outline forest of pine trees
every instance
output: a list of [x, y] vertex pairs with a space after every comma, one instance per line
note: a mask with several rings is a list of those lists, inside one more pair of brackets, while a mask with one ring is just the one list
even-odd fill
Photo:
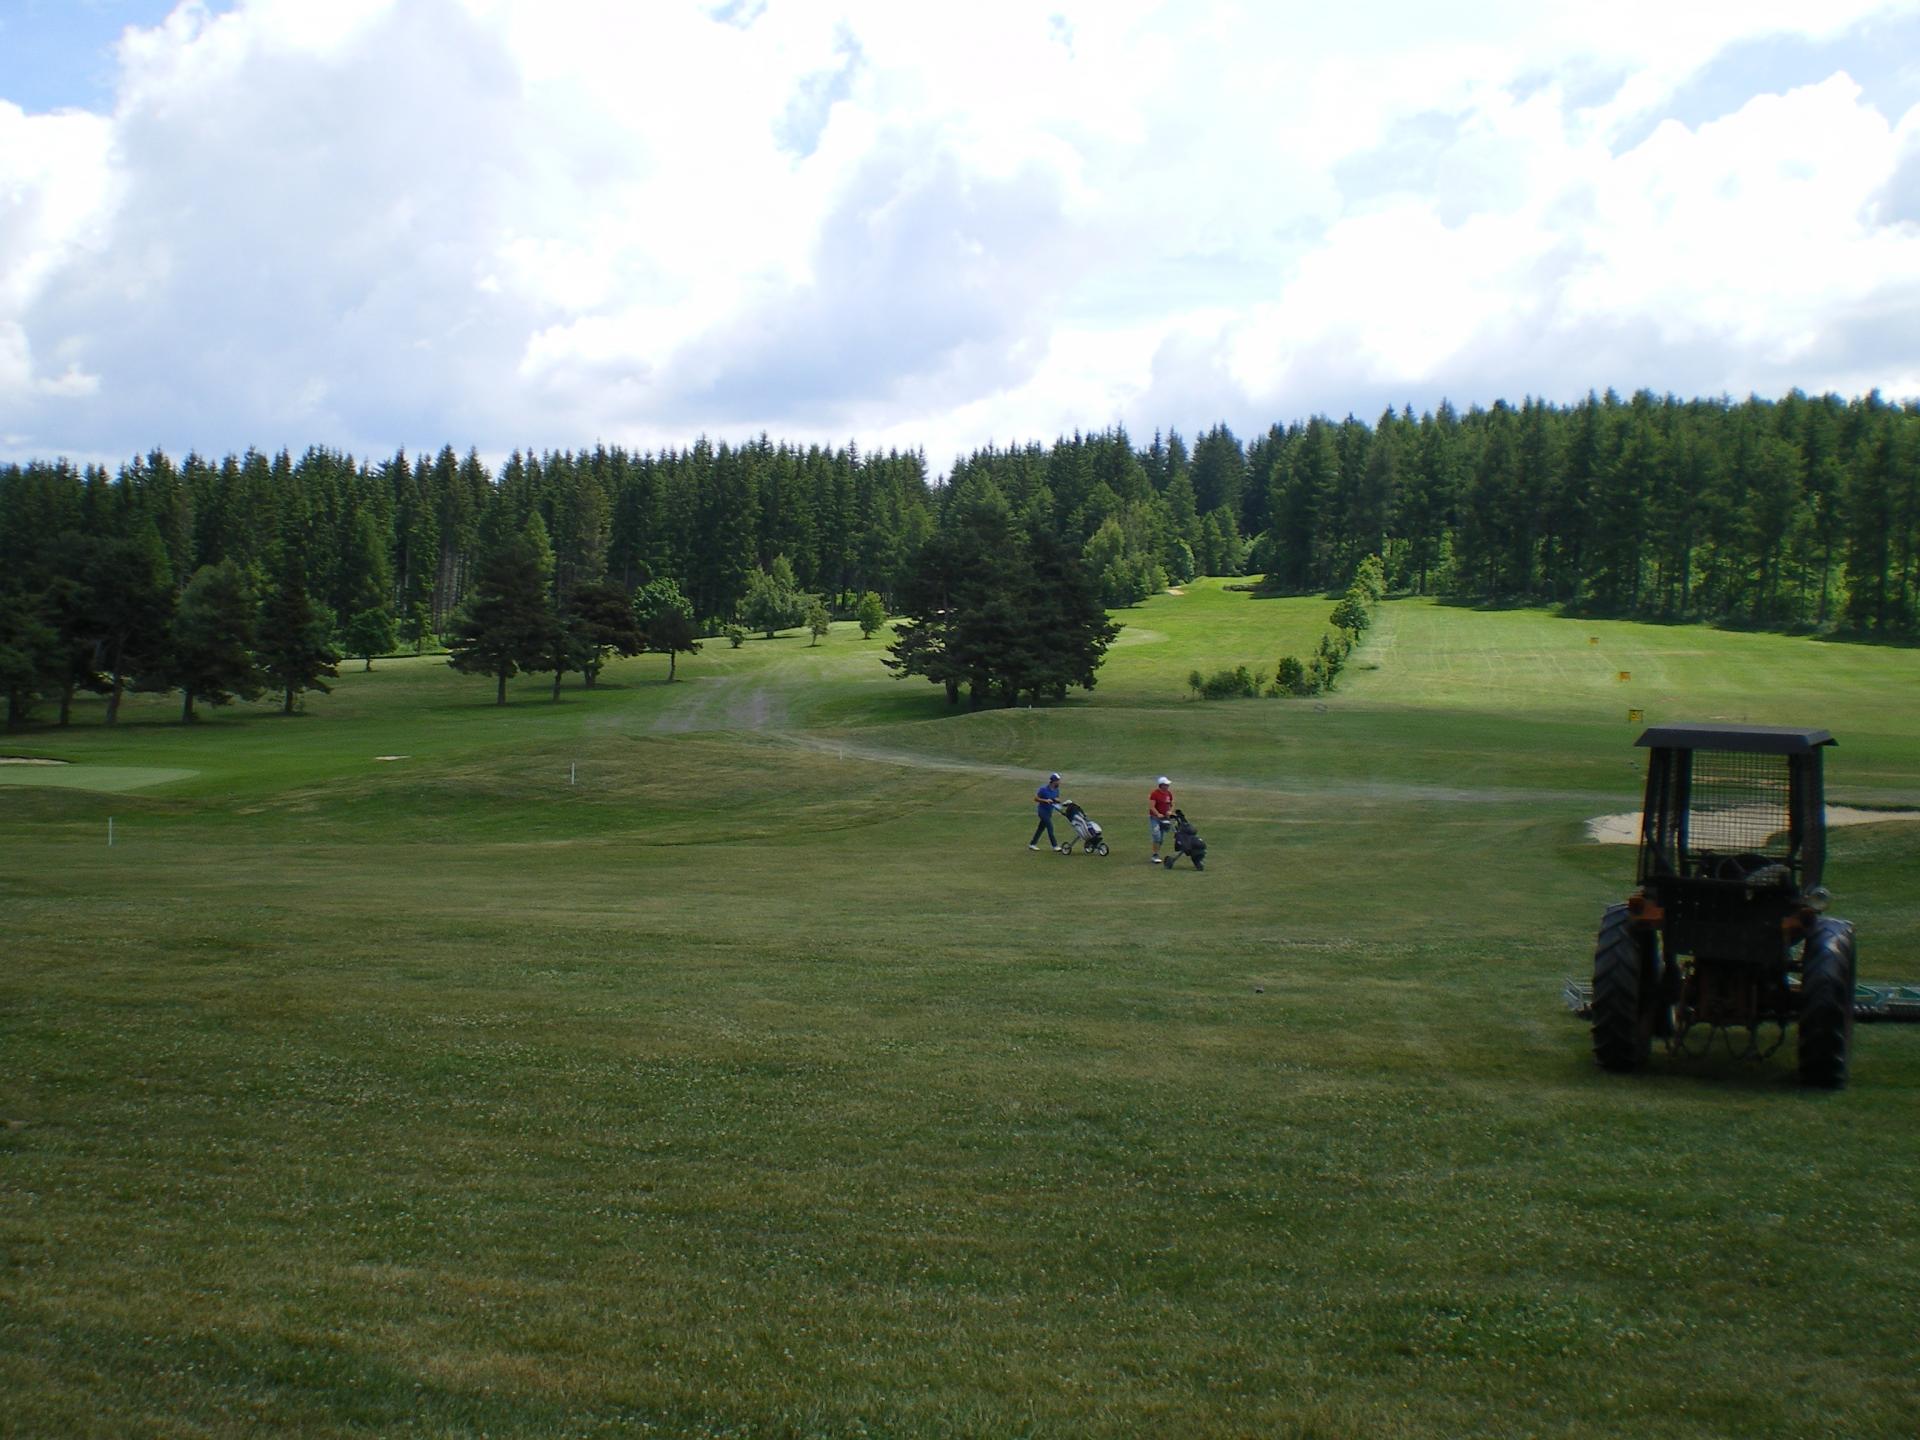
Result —
[[[738, 621], [759, 576], [781, 572], [845, 616], [870, 592], [896, 613], [942, 535], [988, 490], [1026, 530], [1084, 564], [1101, 603], [1121, 607], [1197, 574], [1261, 574], [1264, 589], [1338, 591], [1363, 555], [1380, 554], [1393, 592], [1560, 605], [1572, 611], [1910, 639], [1920, 636], [1920, 405], [1837, 397], [1692, 401], [1608, 392], [1567, 408], [1538, 402], [1294, 423], [1245, 441], [1218, 425], [1188, 443], [1171, 431], [1140, 447], [1121, 429], [963, 456], [935, 483], [921, 454], [696, 441], [688, 450], [515, 453], [494, 472], [473, 451], [364, 461], [328, 449], [175, 460], [158, 451], [109, 470], [50, 461], [0, 466], [0, 676], [12, 719], [49, 700], [66, 720], [76, 689], [105, 693], [111, 718], [126, 687], [180, 690], [184, 711], [241, 695], [321, 689], [334, 659], [432, 643], [453, 630], [482, 560], [538, 524], [549, 604], [561, 615], [671, 580], [703, 632]], [[233, 659], [236, 644], [262, 660], [250, 674]]]

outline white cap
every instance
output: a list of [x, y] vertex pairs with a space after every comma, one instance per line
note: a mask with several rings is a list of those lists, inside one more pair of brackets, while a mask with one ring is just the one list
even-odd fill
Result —
[[1171, 782], [1167, 776], [1163, 775], [1158, 778], [1156, 783], [1160, 786], [1169, 786]]

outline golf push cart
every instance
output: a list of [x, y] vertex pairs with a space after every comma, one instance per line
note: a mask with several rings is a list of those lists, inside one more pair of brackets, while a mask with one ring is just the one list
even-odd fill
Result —
[[1162, 873], [1170, 873], [1176, 861], [1183, 855], [1187, 857], [1195, 870], [1204, 870], [1208, 844], [1197, 832], [1182, 810], [1176, 808], [1173, 813], [1173, 844], [1172, 853], [1165, 856], [1162, 862]]
[[[1827, 731], [1738, 725], [1673, 725], [1648, 728], [1636, 744], [1650, 750], [1634, 895], [1604, 911], [1594, 959], [1591, 1031], [1596, 1061], [1610, 1071], [1634, 1071], [1647, 1064], [1655, 1037], [1673, 1054], [1704, 1054], [1724, 1035], [1729, 1051], [1762, 1059], [1781, 1047], [1788, 1026], [1797, 1026], [1797, 1065], [1803, 1083], [1837, 1089], [1848, 1081], [1855, 980], [1855, 942], [1851, 924], [1825, 915], [1829, 897], [1822, 883], [1825, 831], [1822, 755], [1834, 739]], [[1772, 1043], [1761, 1048], [1762, 1029], [1774, 1026]], [[1733, 1049], [1736, 1031], [1745, 1031], [1744, 1050]]]
[[1060, 802], [1061, 813], [1071, 822], [1073, 833], [1058, 848], [1060, 854], [1072, 854], [1078, 844], [1084, 855], [1105, 857], [1110, 851], [1104, 839], [1103, 829], [1076, 801], [1064, 800]]

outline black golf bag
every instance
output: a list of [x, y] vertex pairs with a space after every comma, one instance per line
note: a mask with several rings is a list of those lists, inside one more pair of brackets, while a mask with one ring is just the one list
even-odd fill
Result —
[[1203, 870], [1207, 844], [1198, 834], [1181, 809], [1174, 810], [1173, 854], [1163, 860], [1163, 870], [1169, 870], [1178, 858], [1183, 855], [1188, 857], [1196, 870]]

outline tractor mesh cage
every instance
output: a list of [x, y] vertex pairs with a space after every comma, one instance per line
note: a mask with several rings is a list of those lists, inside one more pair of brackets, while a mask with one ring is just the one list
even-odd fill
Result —
[[1705, 851], [1720, 854], [1767, 854], [1772, 858], [1788, 860], [1791, 842], [1786, 833], [1789, 827], [1790, 773], [1784, 757], [1778, 755], [1724, 751], [1694, 751], [1692, 762], [1686, 858], [1696, 861]]

